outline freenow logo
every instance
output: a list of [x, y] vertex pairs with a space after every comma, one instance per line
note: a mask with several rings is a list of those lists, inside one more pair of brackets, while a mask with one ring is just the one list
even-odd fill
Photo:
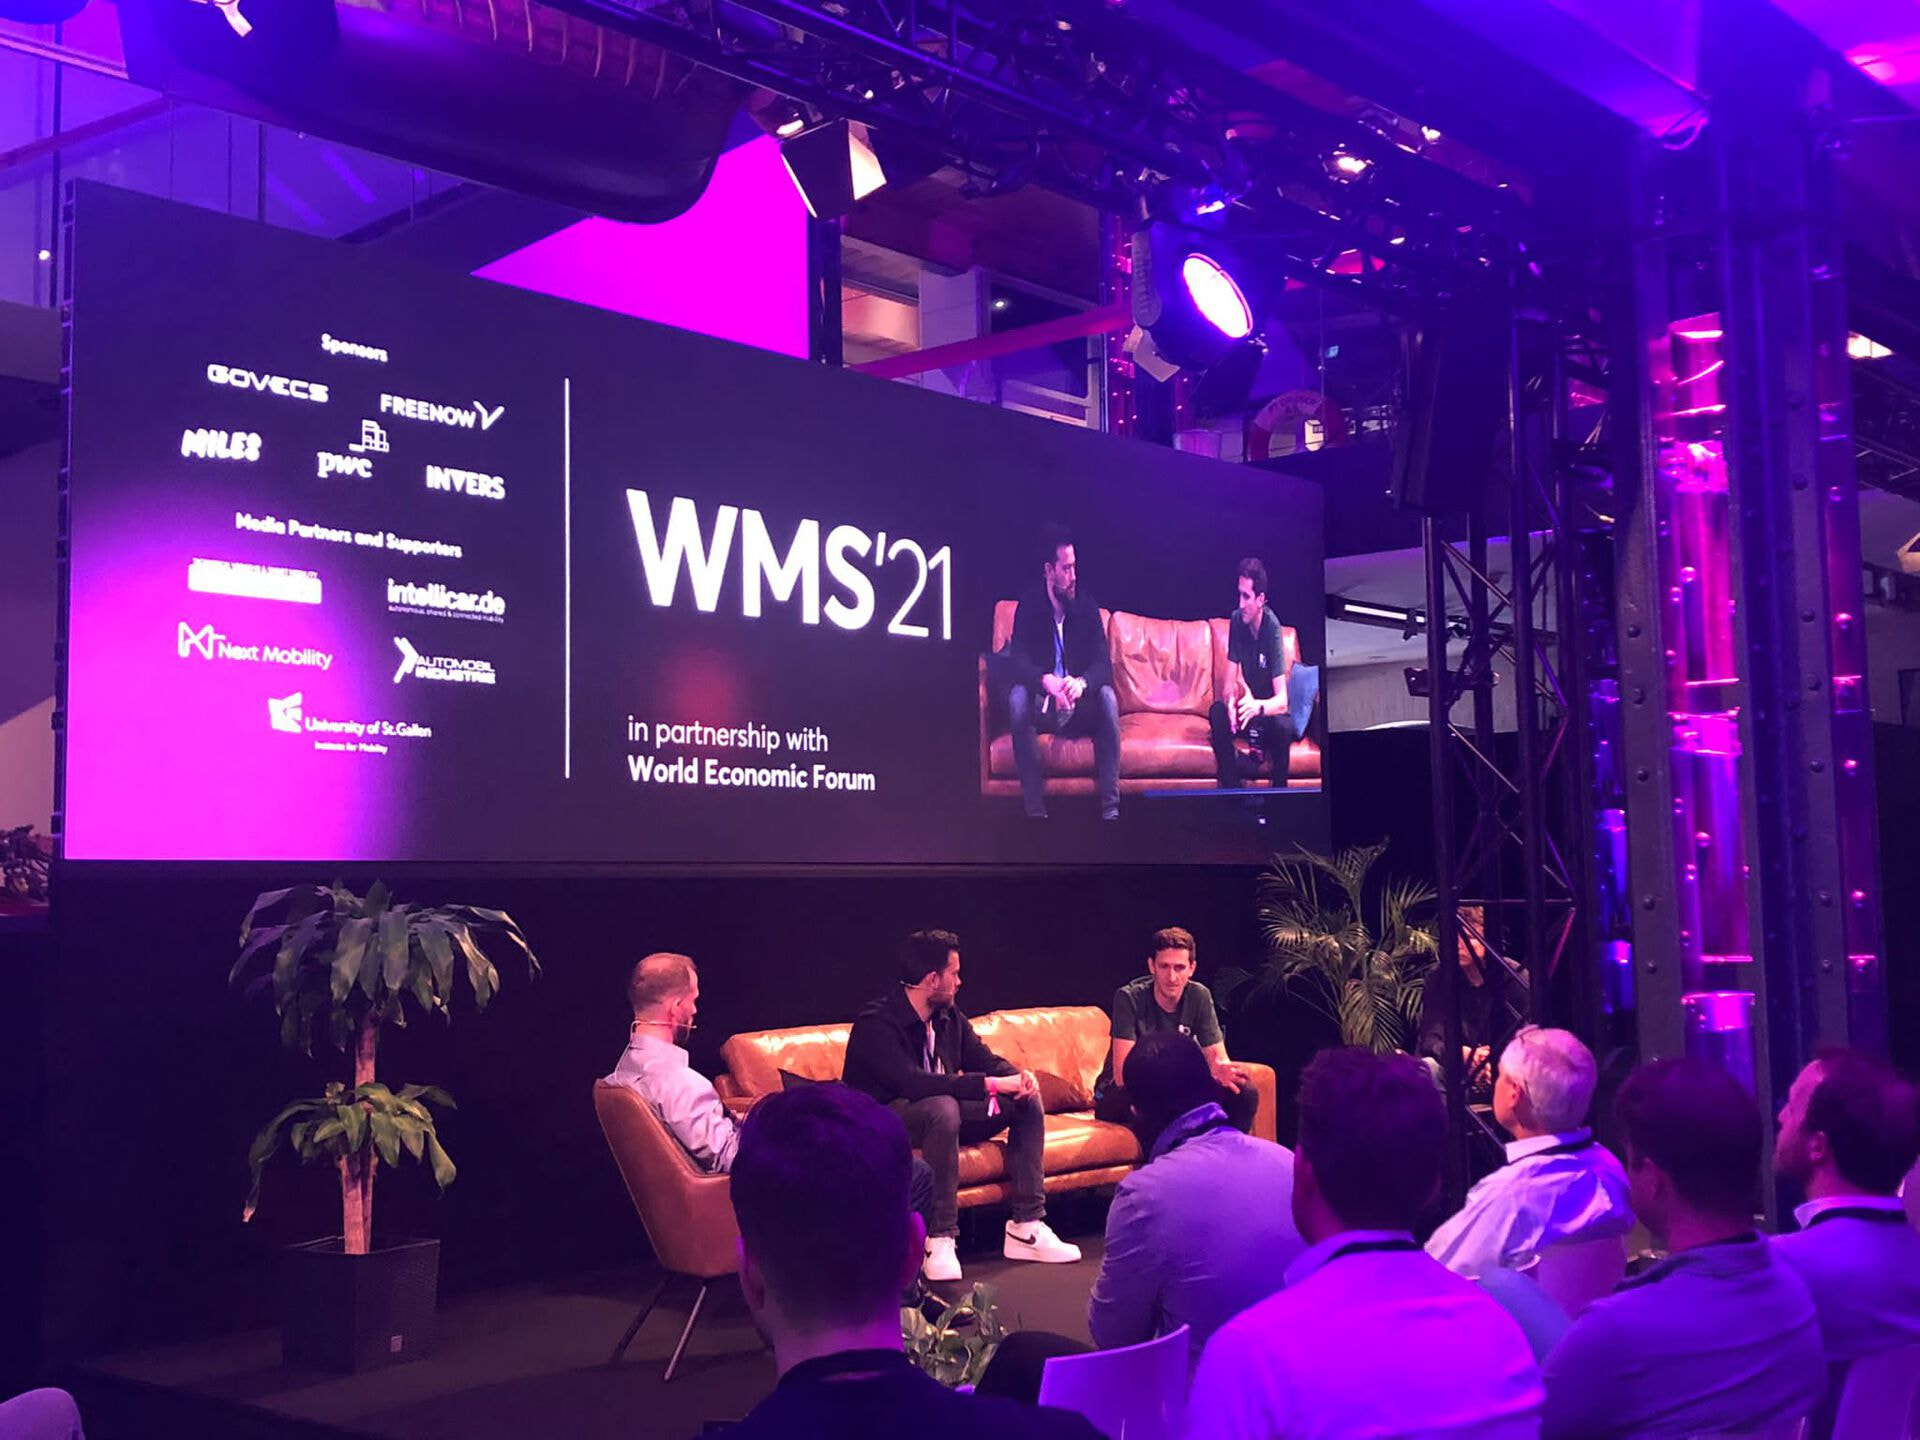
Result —
[[237, 432], [200, 428], [183, 430], [180, 451], [182, 456], [188, 458], [218, 459], [251, 462], [257, 461], [260, 456], [262, 440], [259, 434], [252, 432]]
[[325, 451], [316, 453], [317, 477], [323, 479], [335, 476], [342, 476], [366, 481], [372, 479], [372, 464], [370, 459], [360, 455], [346, 455]]
[[504, 405], [489, 408], [477, 400], [470, 406], [453, 406], [383, 393], [380, 402], [380, 412], [400, 417], [430, 422], [457, 428], [490, 430], [504, 413]]
[[192, 592], [317, 605], [322, 601], [322, 585], [317, 572], [243, 562], [195, 558], [190, 561], [187, 579], [188, 589]]
[[177, 626], [177, 653], [180, 658], [186, 659], [197, 653], [204, 659], [248, 663], [262, 663], [329, 670], [334, 656], [314, 648], [273, 645], [237, 645], [210, 624], [196, 628], [183, 621]]
[[206, 377], [212, 383], [244, 390], [259, 391], [320, 404], [327, 403], [330, 394], [325, 383], [258, 372], [243, 368], [211, 363], [206, 367]]
[[303, 692], [295, 692], [285, 697], [268, 699], [269, 716], [272, 729], [286, 733], [301, 734], [303, 727]]
[[331, 355], [346, 355], [386, 364], [389, 359], [387, 350], [337, 338], [324, 332], [320, 338], [322, 350]]
[[426, 488], [438, 491], [458, 493], [489, 500], [504, 500], [506, 492], [505, 480], [500, 476], [429, 464], [426, 468]]
[[444, 615], [500, 623], [506, 610], [506, 600], [491, 590], [480, 594], [452, 589], [439, 582], [423, 585], [389, 579], [386, 585], [389, 611], [433, 615]]
[[420, 680], [492, 685], [496, 683], [495, 669], [489, 661], [422, 655], [406, 638], [397, 636], [393, 640], [402, 657], [392, 680], [396, 684], [408, 677]]

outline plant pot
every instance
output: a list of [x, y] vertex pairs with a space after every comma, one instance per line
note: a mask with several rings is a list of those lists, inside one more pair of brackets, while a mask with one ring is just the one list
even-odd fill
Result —
[[421, 1358], [434, 1349], [439, 1240], [402, 1240], [379, 1246], [367, 1255], [346, 1255], [342, 1236], [288, 1247], [283, 1253], [282, 1334], [284, 1363], [348, 1372], [361, 1372]]

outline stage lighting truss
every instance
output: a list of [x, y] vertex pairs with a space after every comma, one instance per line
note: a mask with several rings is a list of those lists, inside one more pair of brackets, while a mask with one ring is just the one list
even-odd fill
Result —
[[[1405, 291], [1426, 291], [1483, 262], [1486, 237], [1510, 235], [1525, 221], [1520, 196], [1435, 162], [1432, 127], [1369, 104], [1354, 117], [1325, 112], [1192, 48], [1101, 0], [671, 0], [558, 0], [557, 7], [631, 34], [803, 109], [813, 120], [863, 123], [887, 173], [887, 145], [912, 146], [964, 174], [970, 193], [989, 196], [1036, 182], [1115, 214], [1213, 221], [1240, 243], [1244, 262], [1325, 287], [1359, 292], [1373, 305], [1391, 310]], [[1172, 187], [1194, 199], [1187, 216], [1154, 213], [1154, 198]]]

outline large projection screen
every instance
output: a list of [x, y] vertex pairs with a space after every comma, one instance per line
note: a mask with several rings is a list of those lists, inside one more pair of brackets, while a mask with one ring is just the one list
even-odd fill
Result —
[[[1238, 797], [1216, 789], [1205, 714], [1225, 675], [1224, 635], [1243, 555], [1268, 566], [1268, 602], [1306, 664], [1322, 660], [1321, 504], [1311, 482], [1208, 461], [552, 300], [107, 187], [79, 185], [69, 235], [67, 559], [60, 823], [69, 860], [321, 861], [712, 866], [1244, 863], [1327, 834], [1326, 795], [1312, 777]], [[1084, 743], [1050, 750], [1047, 820], [1027, 820], [1009, 758], [1004, 663], [990, 655], [1009, 600], [1040, 596], [1043, 526], [1072, 530], [1082, 600], [1106, 615], [1122, 737], [1120, 818], [1101, 821]]]

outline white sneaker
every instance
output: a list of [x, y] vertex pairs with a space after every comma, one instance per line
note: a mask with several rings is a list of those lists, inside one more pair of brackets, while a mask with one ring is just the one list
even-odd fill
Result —
[[1061, 1240], [1044, 1221], [1010, 1222], [1005, 1226], [1003, 1254], [1007, 1259], [1057, 1264], [1078, 1262], [1081, 1258], [1080, 1247]]
[[927, 1238], [922, 1270], [923, 1278], [930, 1282], [942, 1282], [957, 1281], [962, 1278], [962, 1269], [956, 1253], [956, 1239], [950, 1236], [938, 1236]]

